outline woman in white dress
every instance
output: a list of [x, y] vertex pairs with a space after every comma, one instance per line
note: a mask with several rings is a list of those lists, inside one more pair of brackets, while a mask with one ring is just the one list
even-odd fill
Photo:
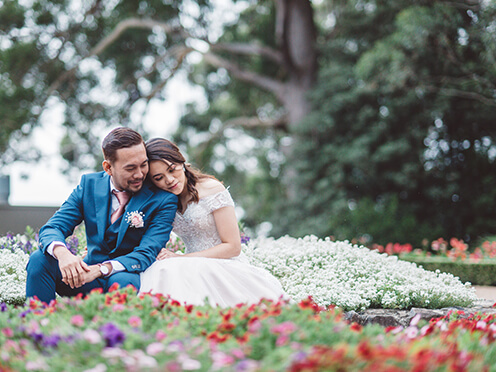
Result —
[[149, 177], [157, 187], [170, 192], [178, 196], [178, 209], [173, 225], [173, 232], [181, 238], [185, 245], [185, 254], [181, 255], [164, 248], [157, 257], [157, 261], [141, 274], [141, 282], [140, 293], [162, 293], [182, 303], [197, 305], [208, 303], [213, 306], [229, 307], [241, 303], [257, 303], [263, 298], [274, 300], [287, 297], [278, 280], [267, 271], [249, 264], [241, 249], [241, 240], [234, 208], [234, 203], [228, 190], [217, 180], [213, 177], [202, 173], [185, 163], [185, 159], [176, 145], [166, 139], [156, 138], [146, 142], [149, 165]]

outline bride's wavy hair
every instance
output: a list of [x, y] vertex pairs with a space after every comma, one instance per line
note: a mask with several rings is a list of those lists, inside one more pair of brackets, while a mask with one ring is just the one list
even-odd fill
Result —
[[[199, 197], [196, 185], [200, 179], [209, 178], [215, 179], [215, 177], [203, 173], [199, 170], [191, 166], [191, 164], [186, 163], [186, 160], [180, 151], [177, 145], [166, 139], [162, 138], [155, 138], [148, 140], [145, 145], [149, 162], [150, 161], [158, 160], [162, 161], [166, 160], [171, 163], [176, 164], [181, 164], [183, 167], [187, 181], [187, 189], [193, 202], [199, 202]], [[179, 207], [182, 208], [182, 207], [179, 201]]]

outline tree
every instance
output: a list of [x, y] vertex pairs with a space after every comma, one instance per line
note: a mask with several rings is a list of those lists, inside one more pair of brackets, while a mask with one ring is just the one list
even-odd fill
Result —
[[301, 195], [300, 201], [292, 204], [283, 203], [279, 209], [278, 235], [293, 231], [293, 235], [303, 235], [313, 230], [318, 235], [330, 235], [349, 239], [357, 237], [385, 244], [389, 241], [420, 243], [420, 239], [455, 236], [468, 239], [495, 233], [496, 214], [493, 209], [495, 193], [489, 185], [496, 181], [494, 109], [495, 72], [493, 62], [495, 57], [494, 4], [475, 1], [460, 3], [444, 1], [428, 2], [384, 1], [359, 7], [360, 2], [341, 2], [332, 36], [324, 47], [319, 82], [313, 94], [314, 109], [300, 135], [300, 140], [293, 159], [300, 175], [297, 180]]
[[[5, 0], [0, 12], [0, 36], [3, 42], [0, 55], [2, 80], [0, 92], [6, 120], [0, 135], [0, 151], [5, 154], [8, 140], [30, 132], [39, 122], [40, 115], [56, 101], [64, 103], [66, 136], [63, 142], [62, 153], [72, 166], [87, 167], [96, 161], [86, 155], [99, 152], [95, 134], [102, 128], [119, 124], [141, 126], [130, 121], [130, 113], [139, 105], [146, 105], [153, 99], [159, 97], [168, 80], [179, 70], [192, 68], [188, 60], [190, 54], [200, 53], [204, 61], [215, 69], [226, 71], [235, 79], [268, 92], [283, 109], [270, 117], [258, 115], [254, 109], [246, 111], [251, 116], [232, 118], [223, 124], [225, 128], [243, 126], [293, 128], [310, 110], [305, 94], [314, 84], [316, 71], [315, 30], [312, 5], [306, 0], [280, 0], [274, 3], [248, 3], [250, 8], [268, 9], [272, 17], [270, 44], [264, 44], [261, 38], [227, 41], [219, 41], [208, 33], [212, 28], [212, 4], [207, 0], [194, 3], [150, 1], [120, 1], [109, 3], [98, 0], [81, 4], [82, 9], [72, 0], [36, 0], [28, 7], [17, 2]], [[249, 61], [270, 65], [269, 71], [279, 70], [277, 76], [263, 75], [263, 69], [250, 69]], [[13, 145], [4, 160], [12, 161]]]

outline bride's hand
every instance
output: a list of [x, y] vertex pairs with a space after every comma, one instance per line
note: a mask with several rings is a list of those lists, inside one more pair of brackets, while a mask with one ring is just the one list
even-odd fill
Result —
[[162, 260], [168, 258], [174, 257], [178, 257], [181, 256], [165, 248], [162, 248], [157, 257], [157, 260]]

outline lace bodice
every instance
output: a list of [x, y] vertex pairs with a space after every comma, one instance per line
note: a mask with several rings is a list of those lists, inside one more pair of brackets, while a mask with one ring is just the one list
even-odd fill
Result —
[[219, 236], [212, 212], [218, 209], [228, 206], [234, 206], [234, 202], [228, 190], [227, 189], [218, 193], [202, 198], [196, 203], [190, 203], [187, 207], [183, 214], [177, 211], [173, 225], [173, 232], [181, 238], [185, 245], [186, 253], [197, 252], [216, 246], [222, 242]]

